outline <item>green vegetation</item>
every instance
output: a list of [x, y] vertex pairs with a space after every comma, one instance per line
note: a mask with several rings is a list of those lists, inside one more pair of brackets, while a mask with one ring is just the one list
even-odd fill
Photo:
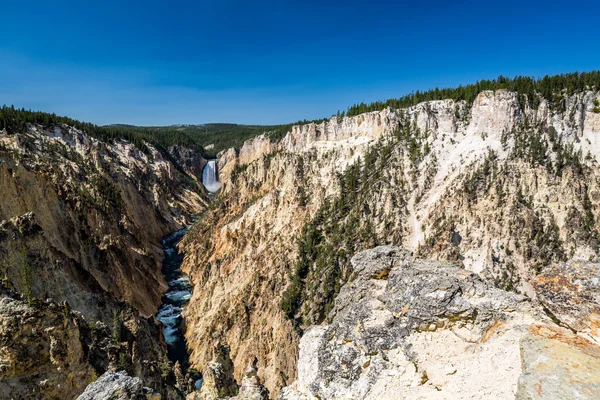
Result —
[[113, 339], [118, 343], [121, 339], [121, 332], [123, 321], [123, 314], [122, 310], [118, 310], [117, 309], [113, 310], [113, 327], [112, 331]]
[[[464, 101], [471, 104], [480, 92], [486, 90], [492, 90], [505, 89], [519, 93], [522, 104], [527, 101], [534, 108], [538, 106], [541, 98], [547, 99], [557, 109], [564, 109], [564, 98], [576, 92], [587, 88], [592, 89], [600, 89], [600, 70], [582, 73], [573, 73], [548, 76], [538, 79], [530, 77], [518, 76], [513, 79], [501, 76], [494, 80], [482, 80], [475, 83], [454, 88], [433, 89], [422, 92], [418, 91], [401, 97], [384, 101], [377, 101], [369, 104], [361, 103], [349, 107], [346, 116], [352, 116], [371, 111], [379, 111], [389, 107], [397, 109], [412, 106], [425, 101], [450, 99], [460, 101]], [[599, 112], [600, 106], [596, 106]]]
[[238, 149], [242, 146], [244, 141], [264, 133], [275, 130], [277, 126], [242, 125], [222, 123], [212, 123], [201, 125], [192, 125], [165, 127], [154, 127], [146, 128], [159, 134], [163, 132], [178, 132], [193, 139], [196, 143], [204, 148], [212, 144], [215, 146], [205, 151], [205, 156], [210, 158], [214, 157], [221, 151], [233, 147]]
[[[470, 205], [477, 201], [480, 192], [489, 190], [494, 182], [497, 182], [496, 178], [498, 170], [497, 154], [493, 151], [489, 150], [483, 162], [463, 183], [463, 190]], [[498, 196], [502, 197], [501, 185], [497, 190]]]
[[8, 281], [8, 265], [5, 260], [1, 259], [0, 260], [0, 280], [7, 281]]
[[190, 125], [170, 127], [155, 127], [147, 129], [153, 129], [157, 132], [168, 131], [174, 131], [181, 132], [192, 138], [200, 145], [204, 148], [210, 145], [215, 146], [204, 150], [207, 157], [215, 157], [220, 151], [228, 149], [232, 147], [237, 149], [241, 148], [245, 141], [264, 133], [275, 141], [281, 140], [294, 124], [278, 125], [248, 125], [226, 124], [205, 124], [203, 125]]
[[318, 120], [304, 120], [293, 123], [277, 125], [242, 125], [222, 123], [213, 123], [201, 125], [191, 125], [171, 127], [159, 127], [147, 128], [156, 130], [158, 132], [165, 130], [169, 131], [174, 130], [185, 133], [196, 140], [199, 144], [205, 148], [210, 145], [215, 145], [204, 152], [210, 157], [216, 156], [221, 151], [232, 147], [239, 149], [243, 144], [247, 140], [262, 134], [267, 135], [271, 140], [276, 142], [280, 140], [296, 125], [312, 123], [320, 123], [329, 119], [325, 118]]
[[2, 106], [0, 110], [0, 130], [5, 129], [10, 133], [24, 132], [27, 124], [39, 124], [45, 127], [64, 124], [71, 126], [86, 132], [91, 136], [101, 141], [109, 143], [120, 139], [128, 141], [147, 154], [150, 153], [145, 143], [148, 143], [163, 151], [176, 144], [184, 146], [204, 154], [204, 150], [197, 140], [187, 133], [170, 128], [158, 129], [136, 127], [119, 125], [103, 127], [52, 114], [10, 107]]
[[21, 267], [20, 272], [23, 289], [23, 293], [29, 305], [34, 305], [34, 300], [31, 287], [32, 282], [31, 267], [29, 260], [29, 252], [27, 247], [24, 244], [21, 251]]
[[[281, 300], [280, 306], [288, 318], [294, 320], [298, 326], [319, 323], [326, 318], [343, 283], [350, 279], [350, 259], [356, 252], [384, 243], [375, 231], [372, 215], [367, 204], [369, 193], [377, 186], [392, 155], [392, 150], [399, 140], [399, 136], [395, 136], [392, 140], [379, 142], [367, 151], [363, 159], [359, 159], [338, 176], [338, 195], [331, 199], [325, 200], [312, 220], [304, 226], [298, 241], [298, 256], [294, 270], [290, 277], [290, 283]], [[301, 191], [300, 203], [306, 202], [305, 193]]]
[[[148, 155], [149, 153], [146, 142], [166, 154], [167, 149], [174, 145], [180, 145], [198, 152], [206, 158], [214, 158], [219, 151], [232, 147], [240, 148], [244, 141], [264, 133], [276, 141], [281, 140], [294, 124], [303, 124], [311, 122], [320, 122], [324, 120], [306, 121], [299, 121], [293, 124], [277, 125], [243, 125], [220, 123], [159, 127], [140, 127], [128, 125], [120, 125], [100, 126], [53, 114], [5, 106], [0, 107], [0, 130], [6, 129], [9, 134], [25, 131], [27, 124], [39, 124], [45, 127], [64, 124], [71, 126], [86, 132], [91, 136], [103, 142], [111, 143], [117, 140], [126, 140]], [[215, 145], [207, 151], [204, 146]]]
[[576, 175], [582, 175], [584, 171], [582, 160], [584, 159], [581, 150], [576, 151], [573, 144], [564, 144], [563, 137], [558, 135], [555, 128], [551, 126], [545, 129], [538, 125], [531, 125], [527, 120], [513, 132], [504, 134], [501, 140], [506, 147], [511, 136], [514, 141], [514, 145], [511, 151], [510, 158], [527, 161], [534, 167], [538, 165], [546, 167], [549, 173], [552, 173], [558, 176], [562, 176], [563, 170], [569, 166]]
[[90, 183], [98, 193], [95, 193], [94, 200], [102, 209], [107, 209], [107, 202], [116, 207], [120, 210], [124, 210], [124, 204], [119, 189], [104, 176], [100, 174], [93, 174], [90, 179]]

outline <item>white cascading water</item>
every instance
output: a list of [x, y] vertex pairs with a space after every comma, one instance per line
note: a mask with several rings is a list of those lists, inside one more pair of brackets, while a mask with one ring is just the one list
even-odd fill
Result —
[[222, 185], [217, 178], [217, 164], [216, 160], [209, 160], [203, 170], [202, 177], [202, 182], [205, 187], [208, 191], [212, 193], [216, 193], [220, 189]]

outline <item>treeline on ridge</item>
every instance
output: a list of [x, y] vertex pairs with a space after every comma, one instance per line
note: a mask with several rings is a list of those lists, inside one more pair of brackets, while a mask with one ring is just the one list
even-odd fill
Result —
[[448, 99], [472, 103], [481, 91], [504, 89], [516, 92], [525, 97], [535, 109], [539, 104], [541, 98], [548, 100], [553, 106], [564, 110], [564, 99], [578, 91], [589, 89], [600, 89], [600, 71], [592, 71], [590, 72], [561, 74], [552, 76], [547, 75], [540, 79], [524, 76], [519, 76], [512, 78], [501, 76], [493, 80], [482, 80], [465, 86], [461, 85], [455, 88], [431, 89], [423, 92], [417, 91], [398, 98], [389, 99], [385, 101], [377, 101], [369, 104], [361, 103], [350, 106], [344, 115], [353, 116], [367, 112], [384, 110], [387, 106], [395, 109], [409, 107], [425, 101], [442, 100]]
[[[325, 122], [328, 118], [298, 121], [294, 123], [275, 125], [244, 125], [221, 123], [157, 127], [143, 127], [128, 125], [100, 126], [53, 114], [4, 106], [0, 108], [0, 130], [5, 129], [10, 133], [24, 131], [27, 123], [39, 124], [48, 127], [54, 124], [66, 124], [75, 127], [104, 142], [111, 142], [122, 139], [130, 142], [144, 152], [148, 153], [147, 143], [163, 151], [174, 145], [181, 145], [196, 151], [208, 158], [213, 158], [222, 150], [233, 147], [239, 149], [245, 141], [264, 133], [274, 141], [280, 141], [294, 125]], [[547, 99], [555, 110], [565, 110], [565, 98], [576, 92], [587, 89], [600, 89], [600, 71], [579, 72], [544, 77], [540, 79], [523, 76], [512, 78], [501, 76], [493, 80], [482, 80], [472, 84], [452, 88], [432, 89], [423, 92], [418, 91], [396, 98], [370, 103], [361, 103], [352, 105], [344, 112], [337, 112], [338, 121], [345, 116], [354, 116], [365, 112], [380, 111], [388, 107], [395, 109], [410, 107], [422, 102], [448, 99], [472, 103], [481, 91], [504, 89], [519, 93], [519, 99], [523, 106], [526, 102], [535, 109], [540, 103], [541, 99]], [[600, 112], [600, 105], [596, 105], [595, 111]], [[215, 145], [208, 150], [204, 149], [210, 144]]]
[[0, 130], [4, 129], [10, 134], [25, 131], [27, 124], [37, 124], [47, 127], [64, 124], [84, 131], [91, 136], [103, 142], [111, 143], [117, 140], [126, 140], [148, 155], [149, 151], [145, 143], [149, 144], [164, 152], [173, 145], [180, 145], [194, 150], [205, 156], [206, 152], [198, 140], [188, 133], [174, 129], [157, 129], [124, 125], [100, 126], [91, 123], [83, 122], [70, 118], [48, 113], [14, 108], [16, 107], [3, 105], [0, 109]]

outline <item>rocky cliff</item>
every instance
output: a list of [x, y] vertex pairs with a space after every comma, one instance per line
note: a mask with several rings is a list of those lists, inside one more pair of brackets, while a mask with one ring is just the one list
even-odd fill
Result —
[[220, 199], [183, 241], [186, 254], [184, 266], [197, 288], [185, 313], [192, 365], [202, 370], [213, 358], [214, 343], [230, 346], [235, 379], [240, 382], [249, 359], [258, 357], [258, 375], [275, 398], [282, 386], [296, 379], [297, 346], [304, 330], [328, 317], [340, 288], [352, 275], [349, 258], [354, 252], [380, 244], [401, 245], [426, 258], [455, 261], [466, 269], [494, 282], [496, 287], [537, 298], [534, 281], [550, 267], [571, 258], [592, 259], [598, 256], [598, 218], [600, 203], [598, 156], [600, 148], [599, 114], [594, 111], [594, 101], [600, 97], [596, 92], [579, 92], [567, 98], [562, 108], [543, 100], [534, 107], [517, 93], [502, 90], [481, 92], [473, 103], [449, 100], [425, 102], [405, 109], [380, 111], [294, 127], [279, 144], [270, 143], [266, 137], [247, 142], [243, 160], [233, 152], [221, 153], [220, 168], [229, 169]]
[[20, 131], [0, 132], [0, 268], [3, 291], [2, 362], [4, 366], [0, 387], [6, 398], [18, 398], [33, 392], [33, 398], [74, 398], [96, 377], [108, 370], [124, 369], [164, 395], [182, 398], [172, 366], [166, 357], [166, 347], [158, 324], [151, 316], [155, 314], [167, 285], [161, 273], [162, 254], [161, 237], [190, 223], [191, 217], [205, 207], [207, 197], [197, 178], [195, 165], [203, 160], [199, 154], [181, 147], [173, 147], [167, 152], [148, 146], [143, 150], [124, 140], [102, 142], [71, 126], [27, 124]]
[[[92, 320], [112, 318], [111, 302], [125, 301], [147, 316], [155, 313], [166, 285], [161, 273], [162, 248], [159, 240], [165, 235], [189, 222], [192, 214], [199, 212], [204, 203], [199, 184], [183, 172], [162, 153], [152, 148], [147, 155], [124, 141], [107, 144], [88, 137], [85, 133], [67, 126], [43, 127], [30, 124], [25, 132], [11, 135], [0, 134], [0, 218], [3, 222], [0, 231], [0, 263], [11, 287], [21, 292], [29, 292], [33, 297], [50, 298], [61, 302], [65, 300]], [[21, 278], [25, 266], [30, 279], [26, 282]], [[180, 149], [176, 154], [182, 158], [186, 156]]]
[[[540, 304], [521, 295], [500, 290], [457, 264], [416, 259], [409, 251], [383, 246], [357, 254], [351, 261], [356, 278], [342, 288], [335, 302], [331, 323], [310, 328], [301, 339], [297, 381], [283, 390], [280, 399], [358, 399], [463, 399], [477, 397], [501, 399], [541, 399], [594, 398], [600, 389], [600, 347], [596, 338], [587, 339], [564, 327]], [[580, 302], [563, 298], [563, 306]]]

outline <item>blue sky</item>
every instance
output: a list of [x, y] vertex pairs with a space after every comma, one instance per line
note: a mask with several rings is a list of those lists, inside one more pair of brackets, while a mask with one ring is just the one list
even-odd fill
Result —
[[264, 124], [283, 123], [328, 116], [354, 103], [396, 97], [412, 91], [470, 83], [483, 78], [520, 75], [535, 76], [600, 68], [600, 5], [594, 1], [506, 1], [496, 4], [483, 1], [295, 1], [142, 1], [34, 1], [2, 2], [0, 29], [0, 103], [56, 113], [99, 124], [124, 123], [143, 125], [159, 125], [222, 122]]

